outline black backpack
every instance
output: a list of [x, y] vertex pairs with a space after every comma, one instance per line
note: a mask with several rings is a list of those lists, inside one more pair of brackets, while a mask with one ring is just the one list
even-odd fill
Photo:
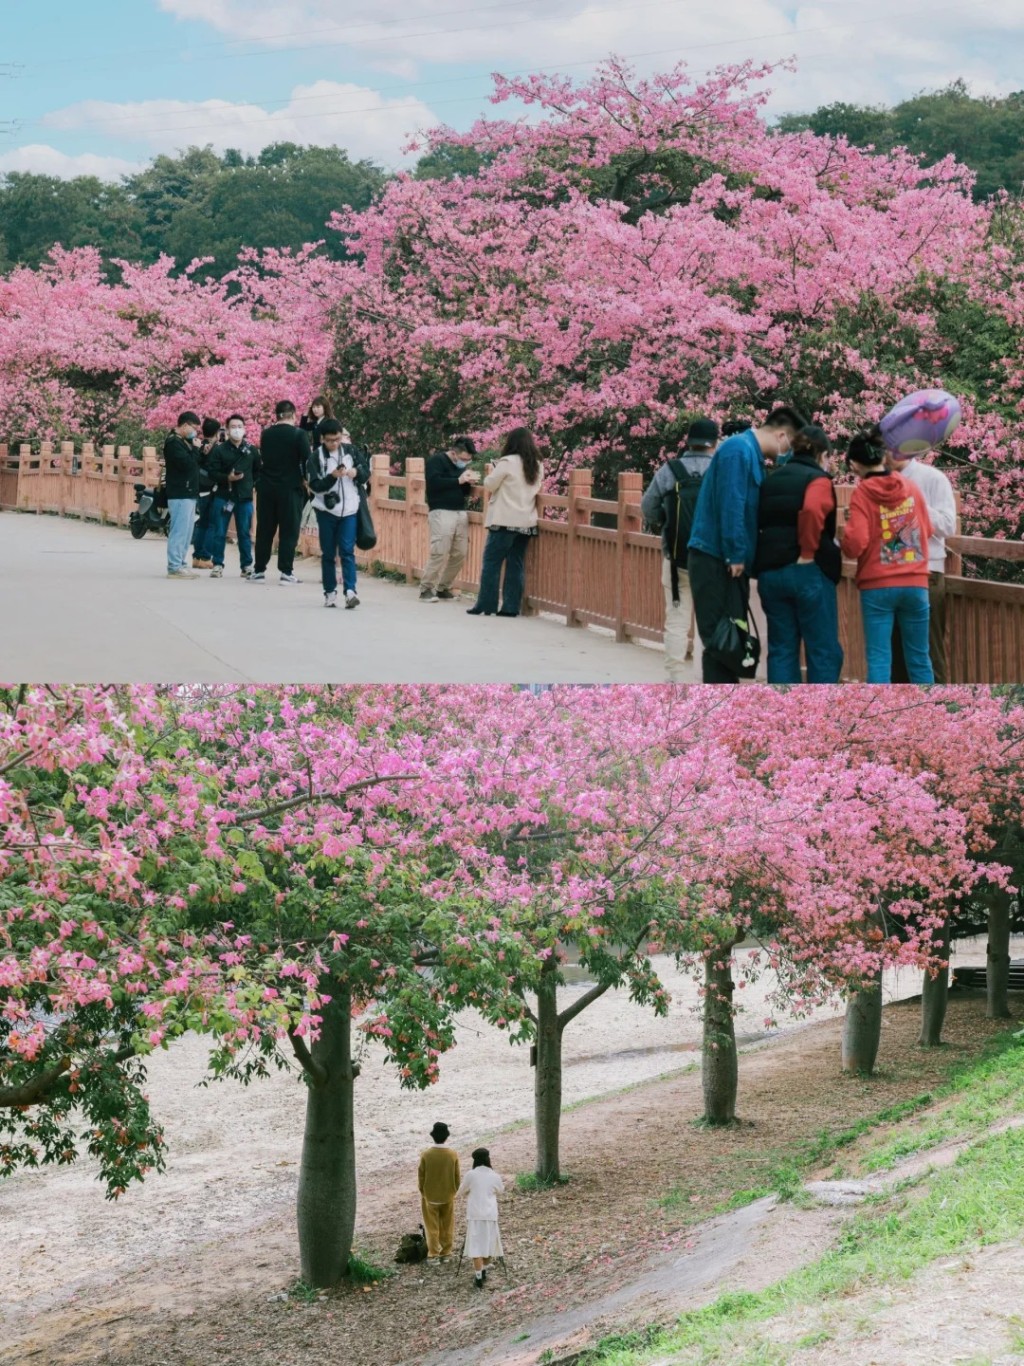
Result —
[[671, 580], [673, 603], [679, 603], [679, 590], [678, 571], [687, 567], [689, 541], [692, 530], [694, 515], [703, 476], [691, 473], [678, 457], [667, 462], [675, 478], [675, 483], [670, 490], [662, 494], [658, 529], [662, 530], [671, 568]]

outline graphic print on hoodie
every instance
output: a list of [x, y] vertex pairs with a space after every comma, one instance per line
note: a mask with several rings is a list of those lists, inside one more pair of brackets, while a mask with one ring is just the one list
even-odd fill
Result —
[[915, 564], [927, 559], [922, 549], [921, 530], [916, 518], [916, 506], [914, 497], [907, 497], [893, 507], [881, 502], [878, 507], [881, 524], [880, 558], [882, 566]]

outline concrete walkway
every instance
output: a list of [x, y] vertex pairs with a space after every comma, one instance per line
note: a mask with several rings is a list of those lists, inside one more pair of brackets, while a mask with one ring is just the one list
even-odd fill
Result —
[[[298, 560], [299, 587], [281, 587], [274, 572], [259, 586], [240, 580], [236, 548], [230, 546], [223, 580], [172, 581], [166, 578], [166, 540], [149, 535], [136, 543], [125, 529], [42, 515], [0, 513], [0, 677], [6, 682], [461, 682], [662, 682], [665, 676], [661, 648], [616, 643], [609, 634], [590, 629], [571, 629], [551, 618], [466, 618], [468, 602], [421, 604], [416, 587], [360, 576], [360, 607], [352, 611], [323, 609], [318, 560]], [[692, 681], [701, 679], [697, 662]]]

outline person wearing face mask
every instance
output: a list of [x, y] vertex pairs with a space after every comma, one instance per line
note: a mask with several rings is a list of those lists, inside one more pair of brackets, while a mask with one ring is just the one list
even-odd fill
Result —
[[447, 450], [437, 450], [426, 460], [425, 477], [431, 555], [421, 578], [420, 600], [427, 602], [449, 601], [455, 598], [452, 586], [466, 558], [468, 547], [468, 503], [477, 490], [479, 476], [468, 465], [477, 452], [472, 438], [457, 437]]
[[317, 520], [321, 552], [324, 607], [337, 607], [337, 562], [340, 557], [346, 610], [358, 607], [355, 547], [361, 487], [369, 483], [370, 471], [366, 457], [347, 440], [348, 433], [336, 418], [324, 418], [319, 427], [321, 444], [309, 457], [306, 480], [314, 495], [313, 505]]
[[210, 474], [214, 480], [212, 519], [212, 578], [223, 577], [227, 533], [234, 518], [242, 578], [250, 578], [252, 571], [253, 557], [252, 536], [254, 486], [260, 470], [259, 450], [245, 440], [246, 427], [242, 415], [234, 414], [227, 419], [227, 440], [217, 445], [210, 454]]
[[210, 471], [210, 458], [215, 447], [223, 438], [222, 426], [218, 418], [206, 418], [202, 420], [201, 433], [194, 440], [199, 456], [200, 474], [200, 493], [197, 506], [197, 516], [193, 532], [192, 543], [193, 556], [192, 569], [212, 568], [212, 551], [213, 529], [212, 521], [213, 503], [213, 481]]
[[750, 577], [757, 549], [759, 496], [768, 463], [789, 450], [796, 432], [806, 424], [793, 407], [781, 406], [773, 409], [759, 426], [732, 435], [720, 445], [701, 484], [688, 545], [688, 570], [698, 629], [703, 644], [702, 673], [704, 683], [738, 683], [740, 678], [708, 650], [721, 619], [748, 613]]
[[190, 579], [198, 577], [186, 564], [190, 546], [200, 488], [200, 454], [194, 443], [200, 428], [200, 418], [193, 411], [185, 411], [179, 415], [174, 431], [166, 439], [163, 452], [164, 480], [170, 518], [167, 552], [167, 576], [176, 579]]

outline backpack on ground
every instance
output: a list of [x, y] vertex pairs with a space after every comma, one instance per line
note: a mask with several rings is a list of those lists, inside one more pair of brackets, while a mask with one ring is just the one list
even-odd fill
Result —
[[405, 1264], [416, 1263], [426, 1260], [428, 1256], [428, 1247], [424, 1227], [420, 1223], [419, 1232], [404, 1234], [400, 1241], [399, 1247], [394, 1259], [396, 1263]]
[[662, 494], [659, 520], [670, 565], [673, 603], [679, 603], [679, 569], [686, 569], [688, 560], [688, 544], [692, 530], [695, 510], [703, 476], [691, 473], [679, 458], [672, 458], [667, 462], [675, 478], [674, 486]]

